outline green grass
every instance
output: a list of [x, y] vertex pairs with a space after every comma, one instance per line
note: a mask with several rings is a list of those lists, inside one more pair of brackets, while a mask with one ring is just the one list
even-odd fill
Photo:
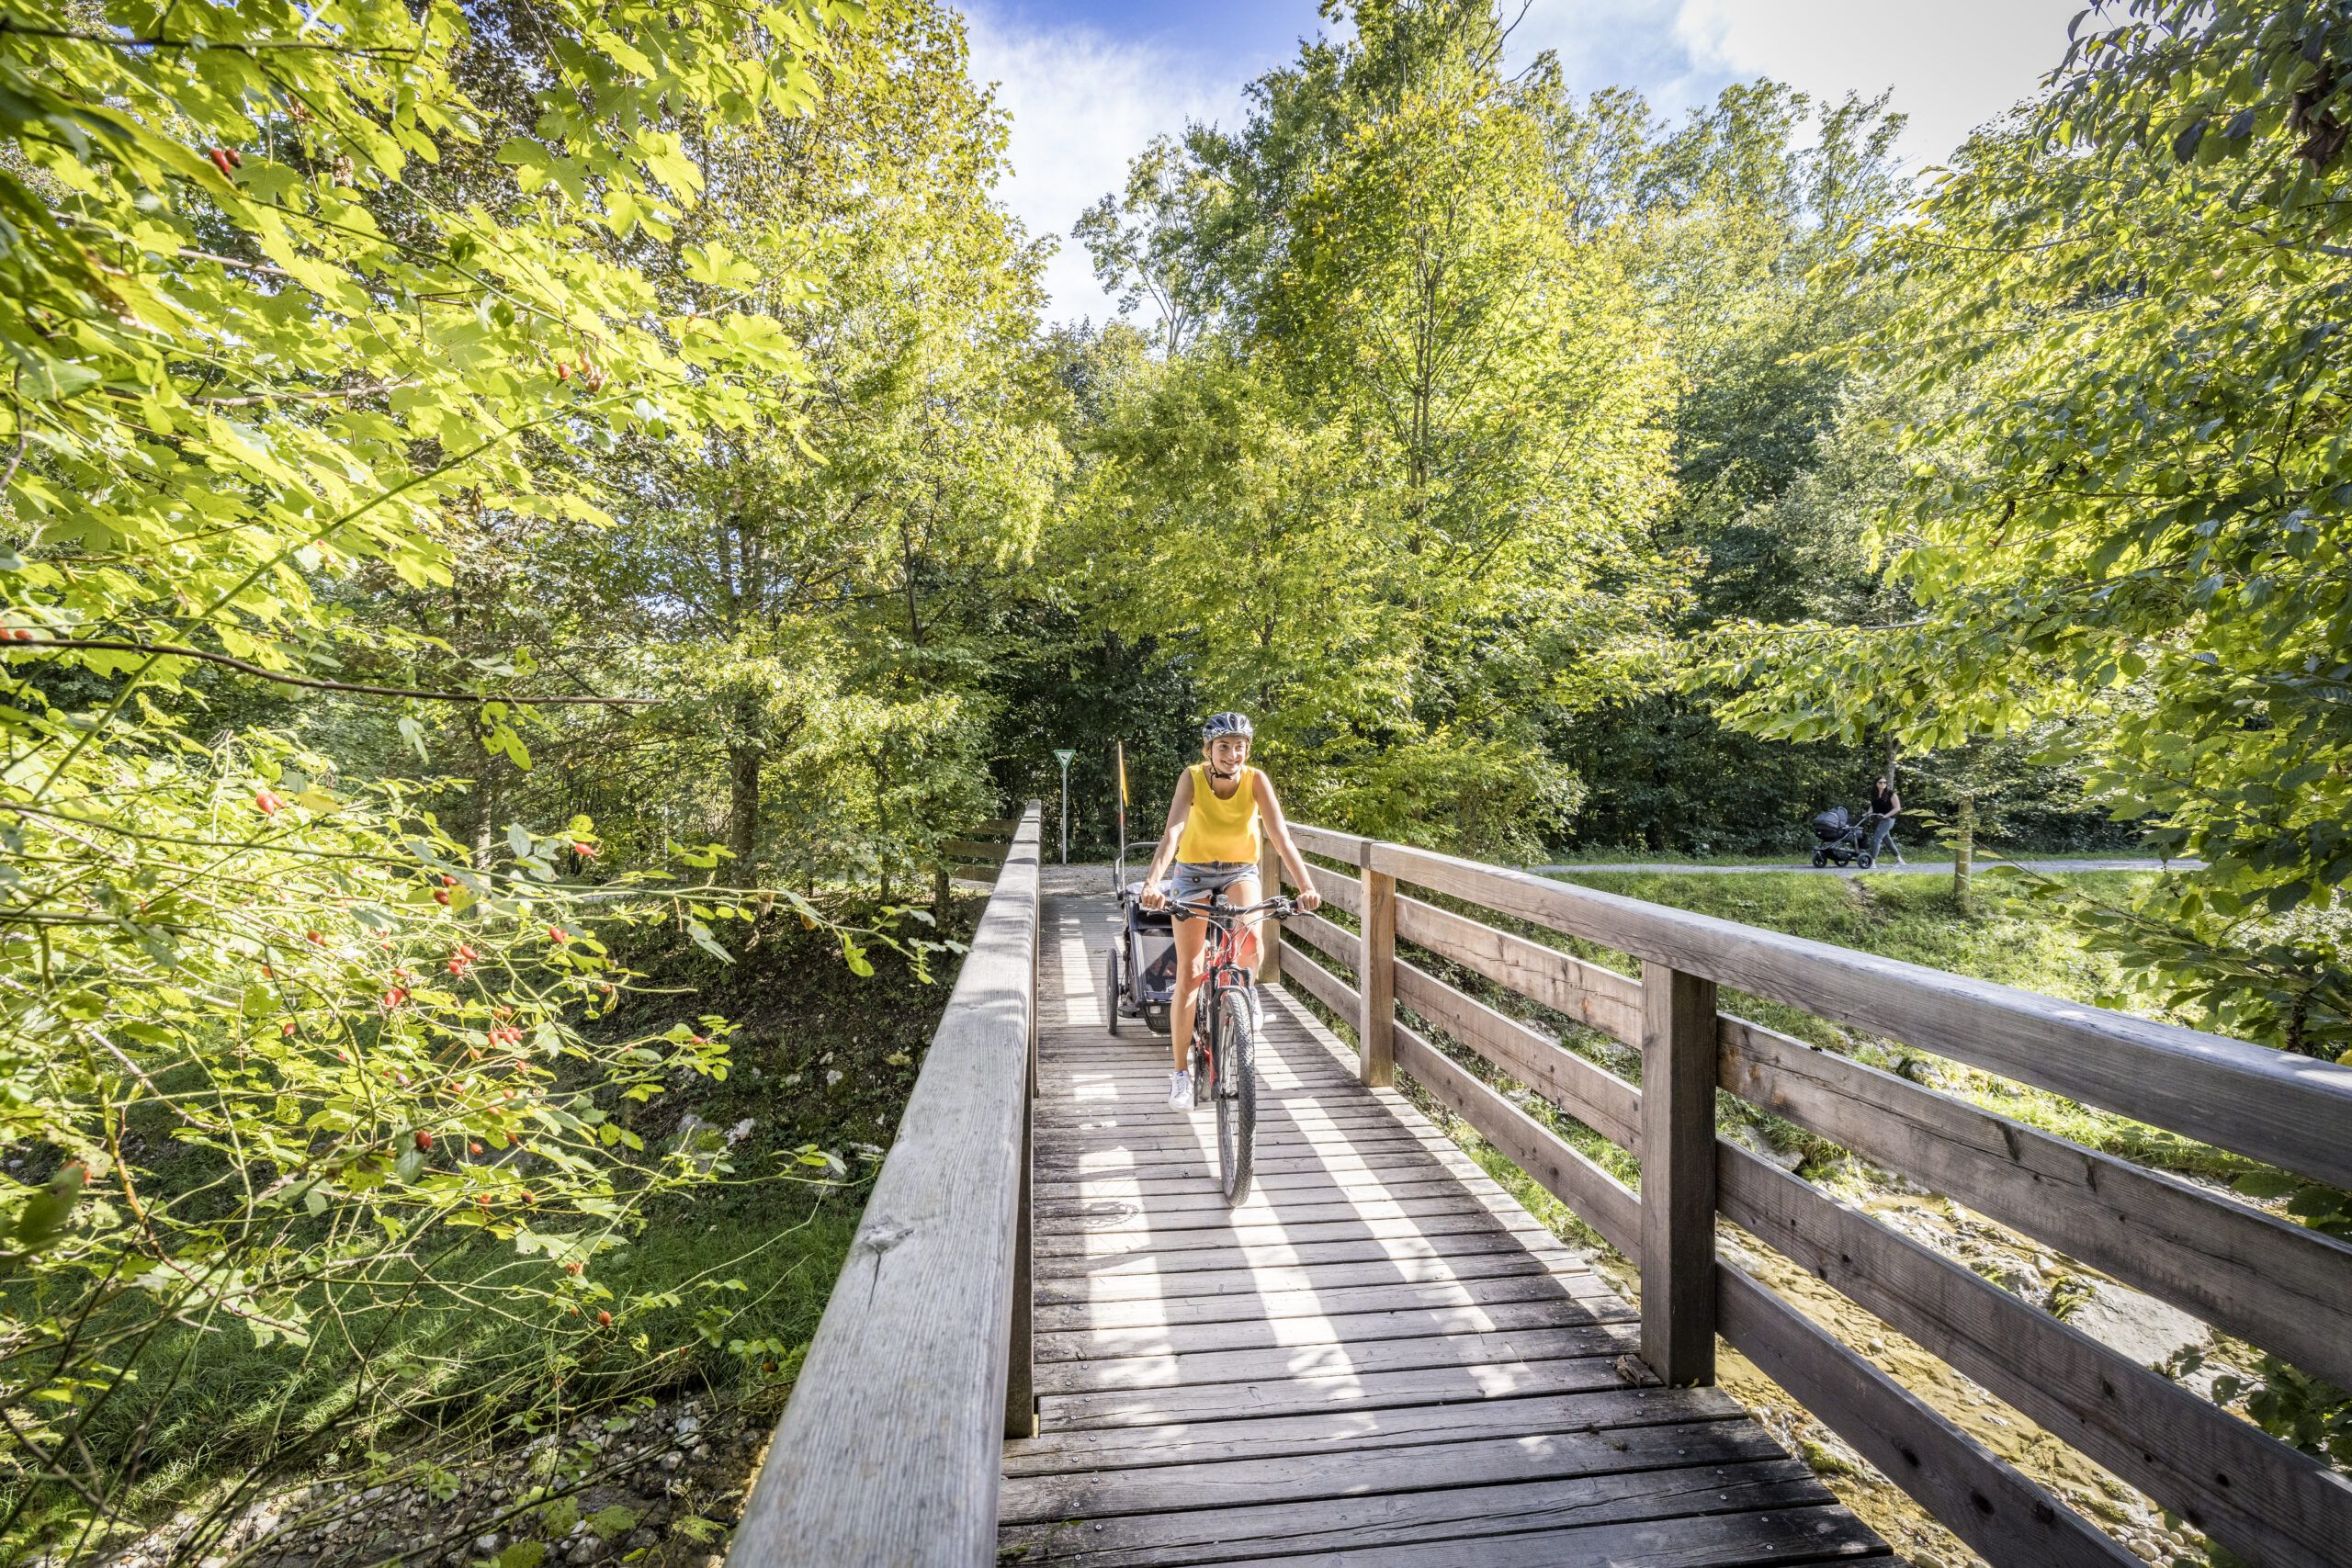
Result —
[[[476, 1231], [448, 1233], [437, 1255], [397, 1267], [364, 1293], [364, 1308], [335, 1310], [316, 1287], [298, 1299], [312, 1323], [311, 1344], [259, 1343], [243, 1324], [167, 1325], [131, 1358], [137, 1380], [96, 1409], [81, 1434], [109, 1473], [131, 1479], [123, 1517], [148, 1520], [202, 1501], [254, 1473], [272, 1482], [368, 1472], [372, 1450], [401, 1465], [425, 1456], [443, 1463], [579, 1414], [616, 1408], [637, 1396], [692, 1386], [758, 1406], [779, 1406], [853, 1240], [880, 1149], [889, 1145], [954, 978], [953, 954], [922, 984], [898, 954], [874, 948], [872, 979], [851, 976], [834, 941], [776, 919], [726, 966], [683, 942], [626, 955], [660, 990], [628, 996], [608, 1027], [624, 1032], [716, 1011], [738, 1023], [726, 1081], [695, 1080], [643, 1103], [605, 1107], [653, 1147], [689, 1112], [719, 1128], [751, 1125], [729, 1154], [735, 1176], [649, 1207], [622, 1246], [600, 1254], [587, 1275], [616, 1319], [608, 1328], [558, 1311], [544, 1291], [549, 1264]], [[73, 1538], [88, 1507], [61, 1488], [35, 1497], [0, 1550], [6, 1561], [45, 1538]], [[191, 1187], [220, 1176], [212, 1156], [192, 1148], [158, 1167]], [[842, 1156], [847, 1173], [837, 1181], [797, 1162], [794, 1151], [811, 1143]], [[0, 1513], [17, 1499], [0, 1485]]]
[[[2130, 975], [2111, 953], [2092, 950], [2046, 907], [2002, 893], [2000, 877], [1979, 879], [1969, 908], [1963, 910], [1945, 877], [1894, 875], [1839, 878], [1788, 874], [1733, 878], [1653, 873], [1576, 874], [1579, 885], [2082, 1003], [2133, 991]], [[1825, 1021], [1787, 1004], [1725, 990], [1724, 1010], [1926, 1083], [2059, 1135], [2154, 1168], [2224, 1178], [2252, 1168], [2248, 1161], [2125, 1118], [2086, 1108], [2065, 1098]], [[2063, 875], [2068, 884], [2120, 903], [2149, 873], [2075, 873]], [[1638, 967], [1627, 956], [1588, 942], [1555, 937], [1556, 944], [1625, 972]], [[1764, 1118], [1781, 1145], [1827, 1154], [1828, 1146]], [[1626, 1071], [1623, 1052], [1604, 1065]]]
[[[1655, 852], [1640, 849], [1580, 849], [1559, 852], [1538, 863], [1564, 866], [1635, 864], [1690, 865], [1695, 867], [1792, 868], [1809, 864], [1811, 841], [1798, 837], [1783, 851], [1699, 856], [1679, 852]], [[2045, 851], [2026, 846], [1999, 846], [1978, 841], [1973, 853], [1980, 871], [2008, 860], [2041, 863], [2099, 862], [2156, 858], [2144, 850], [2130, 847], [2098, 850]], [[1897, 843], [1909, 864], [1951, 865], [1951, 849], [1935, 840], [1915, 840], [1898, 833]], [[1895, 868], [1890, 855], [1889, 869]]]

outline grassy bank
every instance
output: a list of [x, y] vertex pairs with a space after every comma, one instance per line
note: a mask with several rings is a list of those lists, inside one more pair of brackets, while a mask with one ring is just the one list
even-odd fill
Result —
[[[361, 1291], [317, 1285], [297, 1299], [308, 1334], [279, 1337], [229, 1322], [176, 1322], [128, 1350], [138, 1384], [87, 1412], [76, 1435], [122, 1485], [111, 1512], [141, 1526], [247, 1512], [301, 1483], [415, 1486], [457, 1507], [469, 1483], [536, 1437], [692, 1393], [715, 1408], [770, 1417], [779, 1407], [850, 1244], [880, 1155], [891, 1139], [953, 980], [956, 954], [936, 954], [927, 981], [901, 955], [876, 946], [871, 977], [853, 976], [831, 935], [783, 919], [762, 921], [725, 965], [680, 936], [625, 955], [648, 979], [602, 1024], [617, 1037], [723, 1014], [733, 1026], [726, 1078], [673, 1077], [650, 1098], [603, 1104], [614, 1125], [657, 1151], [696, 1140], [714, 1161], [713, 1179], [684, 1195], [622, 1206], [596, 1235], [557, 1225], [511, 1240], [460, 1230], [382, 1263]], [[0, 1486], [1, 1562], [45, 1548], [74, 1556], [103, 1548], [85, 1532], [89, 1501], [19, 1474]], [[576, 1313], [548, 1295], [548, 1241], [566, 1247], [591, 1242]], [[157, 1166], [191, 1184], [220, 1179], [217, 1154], [191, 1146]], [[133, 1132], [169, 1146], [161, 1122]]]

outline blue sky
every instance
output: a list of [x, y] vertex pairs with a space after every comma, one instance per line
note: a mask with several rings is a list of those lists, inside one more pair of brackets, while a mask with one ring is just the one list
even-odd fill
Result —
[[[1913, 117], [1903, 154], [1915, 169], [1938, 163], [1969, 130], [2029, 94], [2064, 51], [2066, 24], [2085, 0], [1532, 0], [1510, 44], [1517, 62], [1551, 48], [1580, 91], [1618, 84], [1640, 88], [1662, 112], [1678, 115], [1735, 81], [1771, 74], [1824, 97], [1894, 89], [1895, 106]], [[1069, 227], [1087, 205], [1122, 182], [1126, 161], [1155, 133], [1179, 131], [1189, 118], [1232, 124], [1241, 116], [1247, 82], [1294, 55], [1297, 39], [1321, 28], [1314, 0], [963, 0], [976, 77], [995, 83], [1013, 117], [1010, 175], [999, 195], [1037, 233], [1058, 235], [1062, 245], [1046, 276], [1056, 321], [1113, 314]]]

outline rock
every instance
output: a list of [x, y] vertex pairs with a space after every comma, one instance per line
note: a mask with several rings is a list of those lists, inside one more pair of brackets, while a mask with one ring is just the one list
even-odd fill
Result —
[[712, 1458], [712, 1451], [708, 1445], [705, 1444], [696, 1446], [691, 1452], [690, 1456], [695, 1462], [707, 1462]]
[[2211, 1336], [2208, 1326], [2191, 1315], [2155, 1298], [2111, 1282], [2101, 1282], [2092, 1298], [2075, 1308], [2066, 1320], [2068, 1324], [2143, 1366], [2154, 1367], [2186, 1348], [2204, 1344]]
[[675, 1471], [683, 1464], [684, 1456], [674, 1450], [664, 1454], [659, 1461], [662, 1468], [666, 1471]]
[[1781, 1150], [1759, 1129], [1749, 1123], [1740, 1122], [1727, 1129], [1721, 1134], [1731, 1142], [1757, 1155], [1782, 1170], [1793, 1171], [1802, 1163], [1803, 1154], [1793, 1150]]
[[674, 1430], [682, 1436], [690, 1435], [698, 1431], [701, 1424], [698, 1418], [692, 1415], [685, 1415], [679, 1417], [674, 1426]]
[[472, 1543], [475, 1550], [485, 1555], [494, 1554], [499, 1551], [501, 1538], [495, 1532], [478, 1537]]

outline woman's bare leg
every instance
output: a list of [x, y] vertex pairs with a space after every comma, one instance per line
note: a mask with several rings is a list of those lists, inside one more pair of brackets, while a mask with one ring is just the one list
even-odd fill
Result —
[[1172, 920], [1176, 956], [1176, 985], [1170, 1012], [1172, 1065], [1177, 1071], [1188, 1069], [1189, 1055], [1201, 957], [1205, 945], [1206, 927], [1201, 919], [1195, 918]]
[[[1262, 964], [1263, 945], [1268, 934], [1261, 929], [1265, 917], [1254, 914], [1242, 921], [1241, 928], [1247, 934], [1238, 945], [1242, 961], [1254, 985]], [[1260, 880], [1253, 875], [1238, 880], [1227, 887], [1224, 896], [1228, 903], [1238, 908], [1260, 902]]]

